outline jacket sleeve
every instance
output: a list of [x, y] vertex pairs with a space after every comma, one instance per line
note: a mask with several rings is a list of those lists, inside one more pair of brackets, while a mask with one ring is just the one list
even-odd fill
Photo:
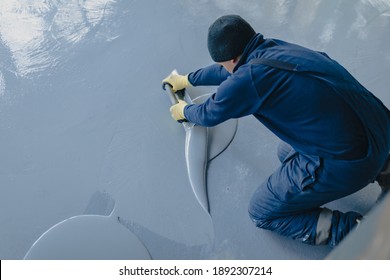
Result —
[[207, 67], [198, 70], [189, 74], [188, 77], [190, 83], [194, 86], [217, 86], [219, 85], [230, 76], [230, 73], [222, 66], [218, 64], [214, 64]]
[[217, 125], [229, 119], [243, 117], [254, 113], [258, 111], [262, 102], [253, 84], [250, 73], [247, 71], [241, 71], [241, 73], [237, 72], [221, 83], [216, 92], [202, 104], [192, 104], [185, 107], [184, 114], [187, 120], [198, 125], [209, 127]]

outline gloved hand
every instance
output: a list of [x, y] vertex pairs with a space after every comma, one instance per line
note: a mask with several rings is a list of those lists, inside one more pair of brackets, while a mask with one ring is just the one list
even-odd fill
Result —
[[191, 85], [188, 79], [188, 75], [180, 75], [175, 71], [174, 70], [171, 74], [162, 81], [163, 84], [166, 83], [170, 84], [172, 86], [172, 90], [175, 92], [177, 91], [188, 87], [191, 86]]
[[179, 121], [185, 120], [184, 111], [185, 106], [189, 105], [188, 104], [188, 103], [182, 100], [179, 100], [178, 103], [170, 107], [170, 109], [171, 115], [174, 120]]

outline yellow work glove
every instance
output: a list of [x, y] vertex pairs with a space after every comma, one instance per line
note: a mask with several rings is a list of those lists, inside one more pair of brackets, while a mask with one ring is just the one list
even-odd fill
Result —
[[188, 104], [188, 103], [182, 100], [179, 100], [178, 103], [170, 107], [170, 110], [172, 118], [177, 121], [181, 121], [185, 120], [184, 111], [185, 106], [189, 105]]
[[174, 70], [171, 74], [162, 81], [163, 84], [167, 83], [171, 85], [174, 92], [181, 90], [190, 86], [191, 85], [188, 79], [188, 75], [180, 75], [175, 71]]

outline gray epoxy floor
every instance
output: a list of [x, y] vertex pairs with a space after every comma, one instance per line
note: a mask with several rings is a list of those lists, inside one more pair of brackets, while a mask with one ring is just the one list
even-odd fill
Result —
[[[115, 200], [116, 210], [123, 224], [137, 235], [155, 259], [323, 259], [329, 252], [328, 247], [311, 247], [255, 228], [247, 216], [247, 205], [253, 191], [279, 165], [275, 153], [278, 140], [251, 117], [240, 119], [236, 136], [225, 152], [209, 163], [207, 179], [211, 212], [211, 219], [202, 210], [193, 196], [186, 172], [183, 128], [169, 117], [169, 101], [161, 88], [161, 81], [174, 67], [181, 73], [187, 73], [211, 63], [206, 46], [207, 27], [219, 16], [233, 13], [240, 14], [265, 36], [283, 39], [326, 52], [341, 63], [389, 107], [390, 37], [390, 0], [330, 0], [228, 1], [224, 0], [128, 1], [105, 0], [28, 2], [17, 0], [0, 0], [0, 188], [0, 259], [21, 259], [37, 238], [54, 224], [73, 216], [88, 213], [103, 214], [107, 206], [95, 199], [103, 194]], [[374, 204], [380, 188], [374, 184], [360, 192], [330, 204], [329, 207], [366, 213]], [[189, 90], [191, 97], [210, 92], [212, 88]]]

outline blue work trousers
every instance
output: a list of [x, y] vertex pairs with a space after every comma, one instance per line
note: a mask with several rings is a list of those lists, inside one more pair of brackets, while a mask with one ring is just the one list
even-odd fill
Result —
[[344, 160], [326, 159], [315, 156], [299, 153], [283, 141], [278, 147], [278, 156], [282, 164], [267, 180], [260, 185], [253, 195], [249, 207], [250, 217], [257, 227], [273, 231], [285, 236], [313, 245], [326, 244], [333, 246], [337, 245], [356, 224], [356, 220], [362, 217], [359, 213], [334, 211], [320, 206], [358, 191], [372, 182], [380, 171], [388, 155], [388, 151], [378, 151], [370, 148], [366, 157], [358, 160]]

